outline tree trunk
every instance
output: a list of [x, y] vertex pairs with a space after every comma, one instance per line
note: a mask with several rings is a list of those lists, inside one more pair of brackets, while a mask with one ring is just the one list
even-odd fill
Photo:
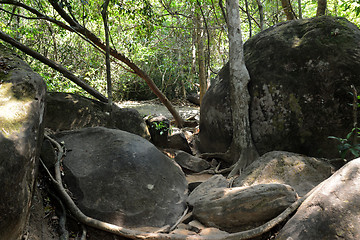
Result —
[[260, 20], [260, 29], [261, 31], [264, 30], [264, 18], [263, 5], [261, 1], [262, 0], [256, 0], [257, 2], [259, 12]]
[[248, 0], [245, 0], [245, 9], [246, 13], [249, 26], [249, 36], [251, 39], [252, 35], [252, 27], [251, 18], [249, 10], [249, 7]]
[[232, 115], [233, 134], [232, 141], [230, 148], [230, 154], [237, 167], [236, 171], [244, 168], [256, 159], [258, 155], [253, 143], [249, 121], [249, 108], [250, 96], [248, 90], [248, 84], [250, 80], [249, 74], [246, 68], [244, 60], [242, 36], [240, 25], [239, 4], [238, 0], [227, 0], [226, 4], [228, 24], [229, 50], [230, 80], [230, 95]]
[[327, 0], [318, 0], [318, 4], [316, 16], [320, 16], [325, 15], [326, 10], [327, 6]]
[[106, 97], [77, 77], [76, 76], [61, 65], [45, 57], [39, 53], [33, 50], [18, 42], [14, 39], [7, 35], [1, 31], [0, 32], [0, 39], [10, 44], [28, 55], [33, 57], [38, 60], [50, 67], [61, 73], [67, 78], [75, 83], [86, 91], [91, 95], [101, 101], [106, 102], [108, 101]]
[[199, 13], [197, 13], [195, 18], [196, 24], [196, 30], [197, 28], [196, 36], [197, 54], [197, 58], [199, 73], [200, 96], [200, 105], [201, 103], [203, 98], [206, 92], [207, 88], [206, 73], [205, 58], [203, 38], [204, 38], [204, 31], [202, 28], [202, 24], [201, 17]]
[[291, 0], [281, 0], [282, 6], [285, 14], [287, 18], [287, 20], [292, 20], [296, 19], [296, 17], [291, 4], [290, 1]]
[[109, 0], [106, 0], [103, 5], [103, 9], [101, 13], [102, 15], [104, 26], [105, 33], [106, 51], [106, 57], [105, 61], [106, 65], [106, 74], [107, 88], [108, 98], [109, 110], [111, 110], [112, 102], [113, 98], [112, 93], [111, 71], [110, 58], [110, 52], [109, 35], [108, 16], [107, 11]]
[[301, 0], [298, 0], [298, 9], [299, 19], [300, 19], [304, 18], [302, 16], [302, 7]]

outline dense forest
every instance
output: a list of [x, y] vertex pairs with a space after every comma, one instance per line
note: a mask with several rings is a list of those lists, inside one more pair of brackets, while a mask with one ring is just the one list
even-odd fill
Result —
[[[107, 94], [105, 54], [105, 30], [102, 12], [106, 11], [109, 29], [109, 43], [111, 50], [111, 74], [112, 92], [114, 101], [134, 99], [139, 100], [150, 99], [156, 97], [146, 83], [153, 81], [159, 90], [165, 94], [169, 99], [186, 97], [187, 93], [204, 92], [210, 81], [228, 60], [228, 41], [224, 2], [214, 0], [189, 0], [185, 1], [167, 0], [111, 0], [105, 10], [104, 1], [92, 0], [24, 0], [20, 1], [10, 0], [0, 0], [0, 26], [3, 36], [7, 35], [45, 57], [64, 67], [103, 95]], [[360, 26], [360, 1], [352, 0], [278, 0], [274, 1], [264, 0], [240, 0], [240, 9], [241, 26], [244, 42], [259, 32], [280, 22], [301, 18], [308, 18], [323, 14], [343, 17]], [[49, 91], [61, 91], [87, 94], [83, 90], [60, 73], [37, 60], [19, 51], [20, 55], [45, 79]]]

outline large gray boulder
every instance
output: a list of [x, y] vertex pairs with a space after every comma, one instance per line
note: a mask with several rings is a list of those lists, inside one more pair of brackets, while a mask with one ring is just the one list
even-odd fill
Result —
[[233, 185], [236, 187], [251, 186], [259, 184], [272, 183], [277, 183], [291, 185], [300, 196], [303, 196], [324, 180], [331, 176], [335, 171], [333, 166], [325, 160], [288, 152], [274, 151], [265, 154], [256, 160], [243, 171], [241, 175], [234, 180]]
[[[273, 150], [281, 150], [304, 154], [308, 156], [334, 158], [338, 157], [337, 142], [327, 136], [345, 137], [352, 127], [352, 108], [348, 105], [353, 102], [352, 97], [349, 93], [351, 84], [360, 90], [360, 31], [355, 25], [342, 18], [325, 16], [316, 18], [290, 21], [276, 25], [258, 34], [246, 42], [244, 48], [245, 62], [251, 78], [248, 88], [251, 96], [250, 107], [250, 122], [254, 143], [260, 155]], [[220, 72], [217, 78], [205, 95], [201, 106], [200, 133], [199, 133], [201, 152], [225, 152], [230, 144], [232, 136], [232, 128], [229, 92], [229, 68], [227, 64]]]
[[0, 240], [15, 240], [22, 239], [22, 234], [27, 223], [37, 168], [38, 159], [43, 133], [43, 118], [46, 89], [45, 83], [39, 75], [32, 71], [30, 67], [16, 55], [12, 53], [0, 43], [0, 184], [1, 188], [0, 201]]
[[228, 232], [236, 232], [250, 229], [261, 225], [267, 221], [275, 217], [297, 200], [297, 195], [293, 188], [287, 185], [279, 184], [261, 184], [249, 187], [219, 188], [212, 188], [202, 196], [190, 199], [190, 202], [193, 207], [193, 216], [206, 226], [211, 227], [215, 227]]
[[149, 139], [150, 136], [147, 128], [145, 122], [137, 110], [133, 109], [121, 108], [113, 104], [111, 109], [112, 115], [109, 114], [109, 106], [105, 103], [78, 95], [69, 93], [54, 92], [50, 92], [47, 97], [46, 104], [46, 108], [45, 127], [57, 131], [68, 130], [99, 126], [123, 130], [143, 137]]
[[335, 174], [325, 181], [323, 185], [317, 188], [300, 207], [295, 214], [285, 225], [276, 238], [278, 240], [287, 240], [292, 239], [297, 240], [320, 239], [330, 239], [335, 240], [339, 239], [354, 240], [360, 239], [360, 162], [359, 158], [350, 162], [340, 169]]
[[79, 208], [87, 215], [101, 220], [128, 228], [149, 227], [161, 227], [174, 224], [182, 214], [186, 207], [187, 189], [187, 184], [184, 174], [178, 165], [159, 151], [156, 147], [146, 140], [136, 135], [119, 130], [100, 127], [95, 127], [78, 130], [62, 132], [54, 136], [59, 142], [64, 141], [67, 153], [63, 162], [65, 175], [64, 181], [73, 195]]

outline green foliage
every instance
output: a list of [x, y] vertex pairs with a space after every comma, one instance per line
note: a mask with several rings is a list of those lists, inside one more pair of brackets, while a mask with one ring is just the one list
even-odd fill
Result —
[[159, 133], [160, 135], [167, 134], [170, 132], [171, 134], [171, 129], [169, 125], [169, 124], [164, 121], [159, 121], [161, 122], [152, 122], [152, 127], [156, 129]]
[[355, 158], [356, 158], [360, 156], [360, 144], [355, 140], [360, 139], [360, 128], [354, 128], [347, 134], [346, 138], [342, 138], [331, 136], [329, 136], [329, 138], [337, 140], [340, 144], [337, 146], [340, 156], [342, 159], [346, 159], [350, 152]]
[[[359, 140], [360, 136], [360, 129], [359, 127], [355, 127], [345, 136], [347, 137], [343, 138], [333, 136], [329, 136], [330, 139], [334, 139], [338, 141], [339, 145], [337, 146], [340, 156], [342, 159], [346, 159], [350, 153], [356, 158], [360, 156], [360, 144], [358, 140]], [[353, 108], [353, 115], [357, 116], [357, 110], [360, 106], [359, 99], [360, 101], [360, 95], [357, 95], [356, 90], [353, 92], [355, 93], [351, 92], [348, 93], [353, 97], [353, 103], [348, 105], [353, 106], [355, 105], [355, 108]], [[354, 120], [354, 125], [357, 126], [357, 117]]]
[[[227, 28], [218, 1], [208, 0], [188, 0], [184, 1], [166, 0], [133, 0], [121, 1], [111, 0], [108, 8], [111, 43], [112, 47], [130, 59], [152, 78], [156, 85], [170, 99], [183, 97], [185, 92], [197, 92], [198, 76], [198, 68], [193, 53], [197, 49], [196, 36], [200, 34], [204, 42], [208, 79], [212, 78], [227, 61], [228, 42], [227, 37]], [[47, 57], [60, 63], [100, 92], [106, 93], [105, 57], [90, 44], [76, 34], [63, 29], [44, 20], [23, 18], [19, 16], [37, 17], [21, 7], [15, 7], [10, 4], [0, 4], [0, 30]], [[115, 101], [124, 100], [143, 100], [156, 97], [144, 81], [126, 69], [118, 62], [112, 62], [111, 67]], [[97, 35], [100, 39], [104, 39], [104, 30], [100, 11], [103, 1], [95, 0], [61, 0], [58, 1], [66, 12], [73, 17], [81, 24]], [[47, 84], [49, 91], [83, 92], [80, 88], [66, 79], [60, 74], [38, 62], [20, 53], [34, 69], [42, 75]], [[327, 14], [345, 17], [356, 24], [360, 25], [360, 0], [328, 0], [328, 7]], [[264, 20], [265, 28], [269, 27], [286, 19], [283, 12], [280, 1], [262, 0], [264, 11]], [[65, 22], [56, 12], [47, 0], [22, 0], [21, 2], [52, 18]], [[260, 31], [259, 25], [260, 17], [256, 1], [248, 1], [252, 20], [251, 28], [253, 36]], [[301, 0], [301, 7], [303, 18], [316, 16], [317, 0]], [[250, 26], [245, 12], [241, 10], [240, 15], [244, 41], [250, 37]], [[296, 1], [292, 1], [294, 11], [298, 16], [299, 8]], [[197, 20], [196, 16], [200, 16], [200, 23], [201, 29], [196, 29]], [[245, 10], [245, 0], [240, 0], [241, 8]], [[202, 12], [205, 16], [206, 24], [202, 18]]]

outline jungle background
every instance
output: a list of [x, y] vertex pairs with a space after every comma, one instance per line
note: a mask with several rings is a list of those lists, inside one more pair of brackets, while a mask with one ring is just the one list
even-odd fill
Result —
[[[115, 1], [111, 0], [108, 9], [110, 46], [125, 56], [146, 73], [169, 99], [184, 99], [187, 94], [199, 92], [199, 88], [215, 76], [228, 60], [228, 42], [226, 22], [224, 18], [225, 7], [221, 0], [125, 0]], [[4, 33], [46, 57], [64, 66], [99, 92], [106, 95], [106, 74], [105, 55], [82, 35], [50, 22], [28, 10], [34, 9], [51, 19], [63, 21], [50, 2], [56, 2], [77, 22], [105, 42], [104, 24], [101, 14], [103, 0], [65, 0], [57, 1], [35, 0], [12, 1], [0, 0], [0, 29]], [[304, 0], [240, 0], [241, 27], [244, 42], [252, 36], [278, 23], [294, 18], [309, 18], [317, 15], [318, 5], [327, 4], [325, 15], [344, 17], [360, 27], [360, 0], [330, 0], [326, 1]], [[114, 101], [131, 100], [148, 100], [156, 97], [143, 79], [127, 66], [117, 59], [111, 58], [112, 87]], [[90, 96], [79, 87], [61, 74], [30, 56], [26, 55], [13, 47], [45, 80], [49, 91], [70, 92]], [[291, 6], [291, 14], [286, 10]]]

